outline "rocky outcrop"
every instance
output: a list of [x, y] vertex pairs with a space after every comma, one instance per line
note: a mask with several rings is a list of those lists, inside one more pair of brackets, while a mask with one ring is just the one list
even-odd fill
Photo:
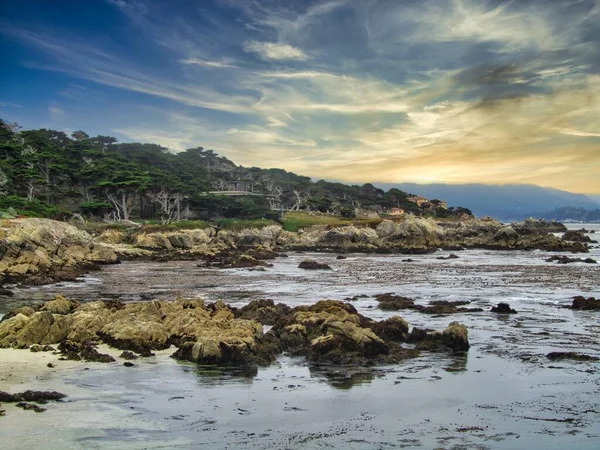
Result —
[[[0, 324], [0, 347], [26, 348], [33, 346], [32, 351], [44, 351], [45, 345], [58, 344], [58, 350], [68, 359], [107, 362], [113, 362], [114, 358], [97, 352], [95, 344], [103, 342], [113, 347], [150, 356], [152, 350], [164, 349], [174, 345], [178, 348], [172, 357], [202, 364], [268, 364], [282, 351], [305, 356], [309, 361], [356, 365], [397, 362], [418, 355], [418, 351], [402, 347], [402, 342], [415, 342], [419, 348], [434, 351], [463, 351], [468, 349], [467, 331], [464, 326], [454, 322], [444, 331], [409, 331], [409, 325], [400, 317], [396, 316], [377, 322], [360, 315], [351, 304], [329, 300], [320, 301], [313, 305], [293, 308], [266, 300], [255, 301], [240, 309], [231, 308], [222, 301], [206, 305], [202, 300], [180, 299], [170, 302], [152, 301], [126, 304], [100, 301], [81, 304], [59, 297], [34, 309], [10, 314]], [[271, 330], [264, 334], [261, 322], [274, 325]]]
[[379, 223], [375, 229], [351, 226], [343, 227], [316, 227], [297, 233], [282, 233], [277, 241], [283, 248], [298, 250], [323, 250], [340, 252], [419, 253], [433, 252], [438, 248], [451, 249], [474, 248], [482, 248], [504, 250], [518, 250], [541, 249], [553, 251], [564, 251], [587, 252], [587, 246], [581, 242], [568, 242], [551, 233], [565, 229], [562, 224], [533, 219], [507, 225], [490, 218], [437, 222], [433, 219], [408, 216], [402, 221], [385, 220]]
[[0, 279], [23, 281], [29, 281], [33, 283], [40, 283], [75, 277], [83, 271], [99, 264], [111, 264], [119, 262], [117, 256], [111, 249], [100, 243], [94, 241], [89, 234], [67, 223], [44, 219], [17, 219], [8, 221], [9, 226], [5, 230], [6, 237], [0, 241]]
[[[397, 362], [410, 357], [418, 356], [418, 352], [402, 347], [401, 343], [409, 340], [408, 325], [401, 317], [394, 316], [384, 321], [377, 322], [360, 315], [351, 304], [326, 299], [310, 306], [304, 306], [295, 308], [275, 325], [271, 331], [279, 337], [282, 350], [293, 354], [306, 356], [309, 361], [356, 365]], [[438, 334], [443, 337], [437, 338], [438, 345], [428, 347], [432, 350], [457, 349], [468, 349], [467, 329], [457, 324], [451, 328]]]

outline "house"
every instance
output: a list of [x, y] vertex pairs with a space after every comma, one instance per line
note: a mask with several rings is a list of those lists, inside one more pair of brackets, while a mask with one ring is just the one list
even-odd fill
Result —
[[426, 198], [425, 197], [412, 195], [407, 198], [407, 200], [411, 202], [416, 203], [418, 207], [420, 207], [424, 204], [429, 202], [430, 201]]
[[385, 213], [390, 216], [399, 216], [404, 214], [405, 212], [403, 209], [395, 207], [396, 208], [391, 208], [386, 210]]

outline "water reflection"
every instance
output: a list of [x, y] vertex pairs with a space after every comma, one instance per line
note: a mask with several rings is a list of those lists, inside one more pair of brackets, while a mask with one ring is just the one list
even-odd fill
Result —
[[380, 369], [360, 367], [344, 366], [316, 365], [309, 365], [309, 369], [311, 377], [324, 381], [331, 386], [337, 389], [347, 390], [353, 387], [365, 384], [369, 384], [376, 378], [384, 375], [384, 371]]
[[457, 355], [452, 357], [450, 364], [444, 368], [445, 371], [450, 373], [463, 372], [467, 371], [468, 354], [461, 355]]
[[199, 382], [203, 385], [219, 385], [231, 383], [236, 383], [251, 384], [258, 373], [258, 367], [255, 365], [206, 365], [182, 362], [180, 363], [185, 371], [194, 373], [199, 378]]

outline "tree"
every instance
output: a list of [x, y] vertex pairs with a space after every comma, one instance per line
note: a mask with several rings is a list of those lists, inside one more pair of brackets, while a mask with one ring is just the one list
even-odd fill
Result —
[[89, 139], [89, 135], [83, 131], [81, 130], [80, 130], [73, 132], [71, 135], [71, 137], [77, 141], [81, 141]]

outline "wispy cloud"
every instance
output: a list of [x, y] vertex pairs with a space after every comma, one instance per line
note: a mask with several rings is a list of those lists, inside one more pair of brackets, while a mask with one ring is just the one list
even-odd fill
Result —
[[303, 61], [308, 59], [308, 55], [299, 48], [294, 47], [290, 45], [280, 43], [270, 42], [249, 41], [244, 43], [244, 49], [246, 52], [258, 54], [262, 59], [269, 60], [296, 60]]
[[56, 121], [63, 119], [65, 116], [65, 111], [57, 106], [52, 105], [48, 107], [48, 112], [51, 120]]
[[239, 68], [238, 66], [218, 61], [213, 61], [203, 60], [199, 58], [190, 58], [186, 59], [182, 59], [178, 61], [181, 63], [187, 65], [195, 65], [207, 67], [220, 68]]

